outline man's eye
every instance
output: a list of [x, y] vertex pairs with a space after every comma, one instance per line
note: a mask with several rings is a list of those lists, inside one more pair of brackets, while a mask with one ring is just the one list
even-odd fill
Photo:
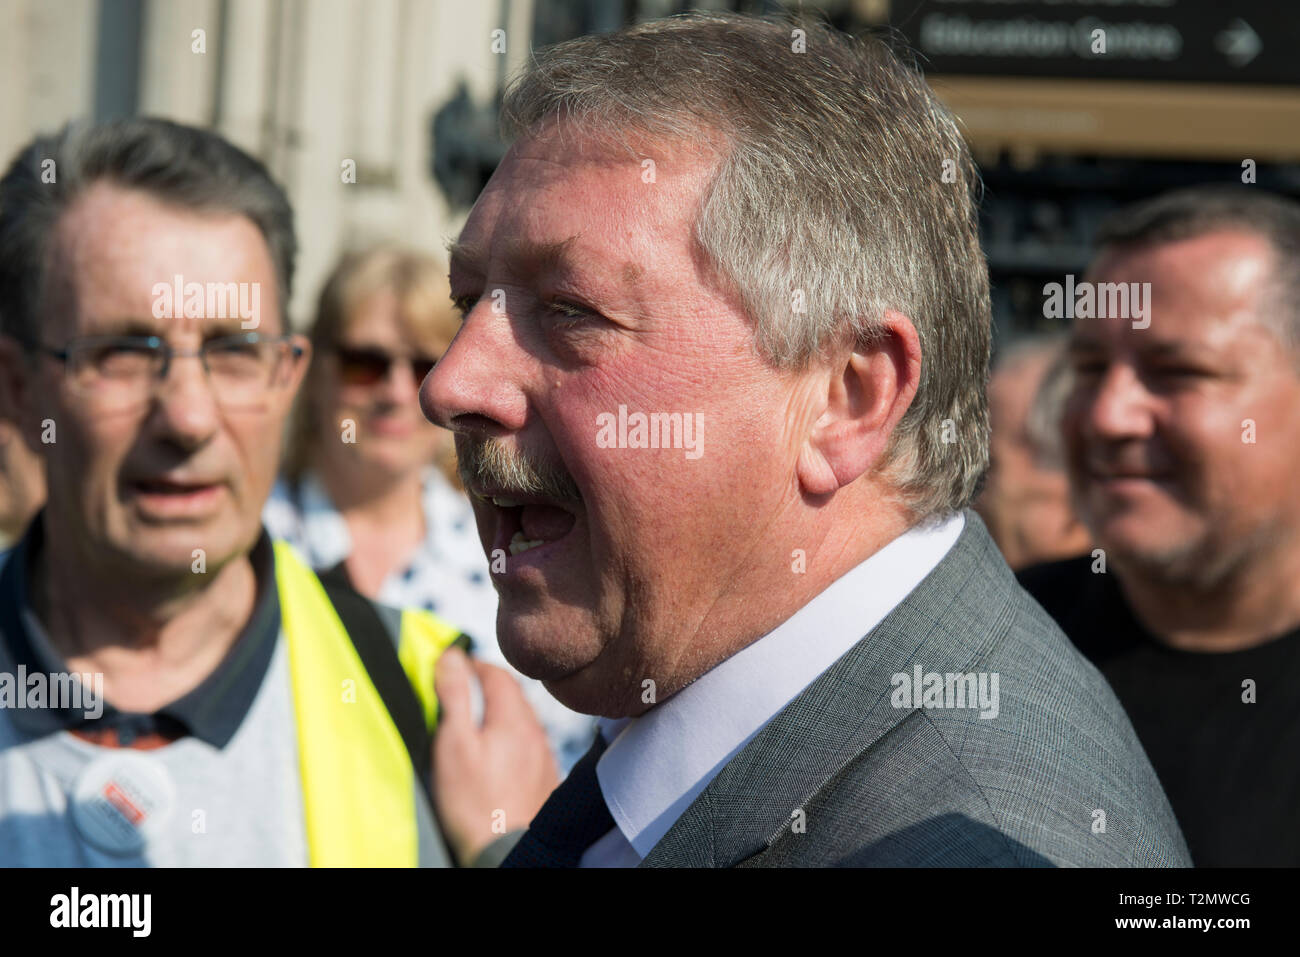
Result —
[[205, 346], [210, 356], [234, 356], [255, 357], [260, 354], [261, 346], [259, 342], [242, 339], [235, 339], [231, 340], [212, 340]]
[[111, 362], [148, 360], [156, 353], [146, 345], [125, 342], [123, 343], [108, 343], [97, 346], [88, 353], [92, 361], [98, 364]]
[[74, 359], [74, 363], [80, 368], [92, 367], [99, 375], [109, 377], [131, 377], [141, 375], [152, 366], [156, 355], [155, 351], [142, 344], [127, 342], [108, 342], [84, 350]]
[[566, 302], [557, 300], [545, 304], [547, 312], [562, 325], [576, 324], [581, 321], [590, 318], [594, 315], [591, 311]]

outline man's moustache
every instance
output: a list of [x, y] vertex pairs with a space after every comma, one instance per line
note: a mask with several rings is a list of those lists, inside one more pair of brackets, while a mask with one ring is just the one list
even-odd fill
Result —
[[456, 441], [459, 474], [466, 488], [490, 488], [502, 494], [510, 493], [543, 497], [560, 502], [581, 500], [581, 493], [573, 479], [563, 467], [546, 461], [535, 460], [495, 439], [477, 440], [458, 437]]

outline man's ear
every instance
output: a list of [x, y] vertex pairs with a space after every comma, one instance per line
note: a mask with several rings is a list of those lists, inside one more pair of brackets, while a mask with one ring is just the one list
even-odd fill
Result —
[[300, 334], [295, 334], [291, 343], [301, 349], [301, 354], [295, 359], [286, 377], [285, 386], [287, 393], [287, 398], [291, 401], [296, 397], [302, 385], [313, 356], [311, 342], [307, 337]]
[[882, 455], [895, 428], [911, 404], [918, 387], [922, 360], [919, 336], [910, 318], [891, 309], [884, 314], [880, 333], [868, 343], [856, 343], [849, 352], [836, 354], [836, 365], [827, 381], [826, 407], [801, 449], [796, 470], [803, 490], [812, 495], [828, 495], [848, 485], [873, 468]]
[[22, 426], [30, 373], [25, 352], [17, 341], [6, 335], [0, 335], [0, 418]]

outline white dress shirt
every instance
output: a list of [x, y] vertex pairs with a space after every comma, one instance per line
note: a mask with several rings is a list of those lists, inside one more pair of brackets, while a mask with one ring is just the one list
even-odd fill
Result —
[[780, 626], [720, 664], [664, 702], [635, 718], [600, 719], [601, 735], [609, 744], [595, 768], [601, 791], [616, 825], [587, 849], [581, 860], [581, 867], [636, 867], [727, 763], [794, 698], [883, 620], [938, 564], [955, 543], [965, 524], [960, 512], [933, 524], [907, 531], [827, 587]]

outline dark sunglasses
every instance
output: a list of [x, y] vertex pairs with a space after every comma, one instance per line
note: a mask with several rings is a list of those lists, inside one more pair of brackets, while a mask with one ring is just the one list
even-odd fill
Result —
[[340, 375], [344, 383], [350, 385], [373, 385], [387, 378], [393, 362], [409, 362], [415, 379], [421, 383], [436, 365], [437, 359], [424, 356], [392, 355], [382, 350], [373, 348], [358, 348], [339, 346], [335, 351], [338, 359]]

